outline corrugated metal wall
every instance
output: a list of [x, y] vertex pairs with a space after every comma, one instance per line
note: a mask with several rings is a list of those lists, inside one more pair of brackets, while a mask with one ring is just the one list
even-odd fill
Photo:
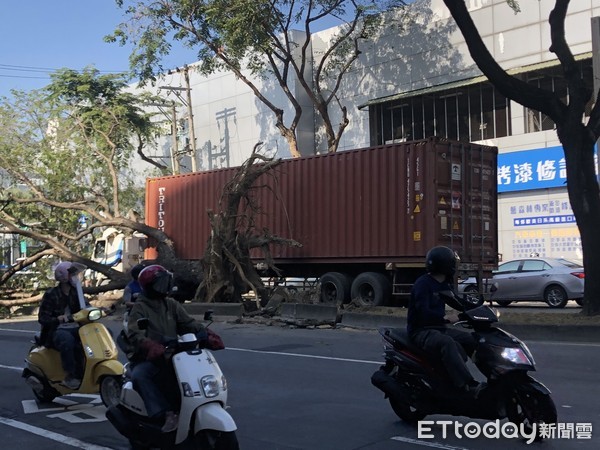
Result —
[[[428, 249], [435, 245], [448, 245], [459, 252], [463, 261], [495, 262], [497, 246], [496, 148], [430, 139], [428, 140], [341, 152], [328, 155], [286, 160], [277, 168], [275, 177], [263, 176], [256, 183], [270, 187], [255, 190], [256, 199], [262, 210], [258, 223], [259, 228], [266, 227], [274, 234], [302, 242], [303, 248], [274, 247], [273, 254], [279, 264], [288, 261], [324, 262], [357, 260], [375, 262], [422, 261]], [[161, 228], [172, 238], [179, 256], [185, 259], [202, 258], [210, 231], [206, 209], [215, 209], [223, 187], [235, 172], [236, 168], [147, 180], [146, 219], [148, 225]], [[152, 258], [156, 255], [150, 250], [145, 257]]]

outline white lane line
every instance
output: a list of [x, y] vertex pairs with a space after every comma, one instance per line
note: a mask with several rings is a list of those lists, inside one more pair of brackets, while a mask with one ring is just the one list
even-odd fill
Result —
[[419, 440], [400, 436], [396, 436], [391, 438], [392, 440], [409, 443], [415, 445], [427, 446], [428, 447], [445, 449], [450, 450], [469, 450], [463, 447], [459, 447], [451, 446], [435, 442], [431, 442]]
[[0, 328], [0, 331], [17, 332], [23, 333], [34, 334], [38, 332], [39, 331], [29, 330], [25, 330], [9, 328]]
[[10, 366], [2, 365], [0, 363], [0, 369], [8, 369], [17, 371], [21, 371], [24, 369], [21, 367]]
[[266, 351], [246, 349], [238, 348], [226, 347], [227, 350], [231, 350], [236, 351], [253, 353], [266, 354], [286, 356], [301, 357], [308, 358], [329, 360], [334, 361], [351, 362], [355, 363], [374, 364], [381, 365], [383, 361], [374, 361], [353, 359], [343, 358], [312, 355], [300, 354], [284, 352]]
[[557, 346], [555, 345], [574, 346], [596, 347], [600, 347], [600, 343], [586, 342], [578, 342], [556, 341], [541, 341], [522, 339], [527, 344], [533, 344], [540, 345], [538, 344]]
[[60, 443], [82, 449], [91, 450], [112, 450], [108, 447], [105, 447], [92, 444], [47, 430], [29, 425], [21, 422], [6, 418], [0, 416], [0, 423], [47, 438]]

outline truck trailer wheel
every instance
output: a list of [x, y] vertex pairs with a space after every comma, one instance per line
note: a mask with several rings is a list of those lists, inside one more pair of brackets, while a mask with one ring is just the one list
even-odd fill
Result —
[[358, 275], [352, 284], [351, 291], [351, 297], [353, 301], [362, 306], [382, 306], [388, 303], [391, 296], [392, 290], [391, 283], [387, 277], [380, 273], [372, 272], [365, 272]]
[[350, 301], [350, 297], [352, 280], [349, 275], [337, 272], [329, 272], [321, 276], [320, 279], [321, 290], [320, 297], [322, 303], [333, 305], [341, 305]]

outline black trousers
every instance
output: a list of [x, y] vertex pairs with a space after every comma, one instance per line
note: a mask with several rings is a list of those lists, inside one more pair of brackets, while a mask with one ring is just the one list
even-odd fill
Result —
[[411, 335], [411, 339], [415, 345], [422, 349], [434, 358], [440, 359], [447, 371], [454, 385], [460, 388], [464, 387], [468, 383], [474, 379], [466, 364], [468, 357], [472, 355], [476, 347], [476, 343], [473, 337], [470, 333], [451, 328], [422, 328], [414, 331]]

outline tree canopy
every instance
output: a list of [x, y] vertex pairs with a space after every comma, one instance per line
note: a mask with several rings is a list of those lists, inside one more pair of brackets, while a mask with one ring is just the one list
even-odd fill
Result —
[[[0, 166], [3, 188], [0, 192], [0, 232], [17, 235], [35, 244], [35, 250], [0, 278], [0, 284], [7, 280], [14, 272], [50, 256], [81, 262], [111, 278], [124, 280], [124, 275], [89, 259], [94, 231], [102, 227], [113, 226], [142, 232], [146, 234], [159, 232], [138, 222], [130, 212], [143, 208], [143, 188], [136, 184], [134, 175], [130, 169], [131, 159], [136, 152], [144, 157], [143, 147], [153, 139], [155, 128], [151, 115], [144, 111], [143, 105], [147, 98], [127, 92], [125, 79], [117, 75], [101, 75], [91, 67], [80, 72], [64, 69], [52, 74], [52, 82], [44, 89], [27, 93], [15, 92], [11, 100], [5, 98], [0, 103]], [[146, 158], [158, 170], [164, 173], [166, 168], [150, 159]]]
[[[301, 156], [296, 133], [303, 113], [303, 95], [310, 100], [329, 152], [336, 152], [343, 133], [349, 122], [346, 106], [340, 93], [341, 82], [361, 53], [361, 46], [378, 34], [385, 26], [387, 30], [402, 26], [406, 19], [404, 7], [407, 2], [400, 0], [372, 1], [322, 0], [284, 1], [262, 0], [215, 0], [205, 1], [169, 0], [138, 1], [116, 0], [128, 18], [107, 40], [134, 43], [135, 47], [130, 59], [133, 72], [143, 80], [152, 79], [163, 70], [161, 63], [162, 57], [170, 52], [174, 42], [179, 41], [189, 48], [197, 49], [201, 73], [208, 74], [221, 70], [231, 71], [250, 88], [256, 97], [274, 114], [276, 126], [289, 145], [292, 156]], [[276, 104], [255, 80], [267, 77], [277, 81], [287, 100], [288, 104]], [[311, 37], [314, 31], [326, 26], [341, 25], [335, 35], [321, 48], [315, 48]], [[284, 117], [285, 108], [293, 110], [291, 119]], [[300, 89], [293, 88], [298, 82]]]

